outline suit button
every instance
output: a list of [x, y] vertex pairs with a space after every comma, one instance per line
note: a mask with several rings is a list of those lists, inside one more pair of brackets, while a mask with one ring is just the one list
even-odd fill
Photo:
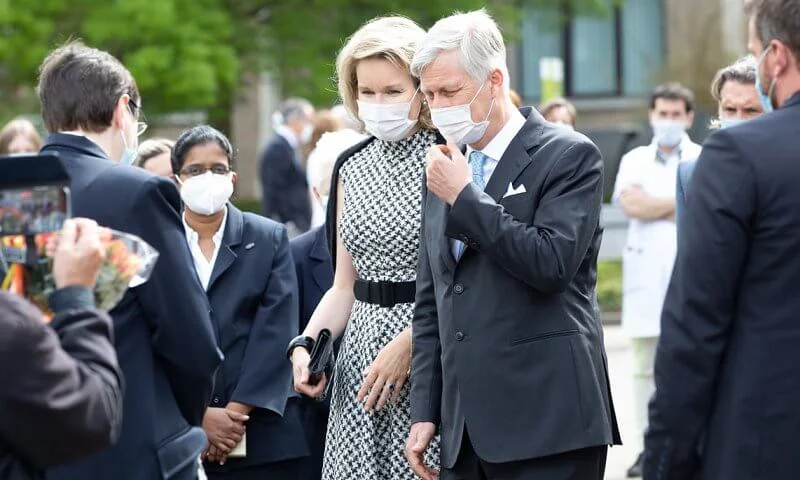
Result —
[[464, 291], [464, 286], [458, 283], [454, 285], [453, 289], [454, 293], [458, 294], [459, 295], [463, 293]]
[[215, 405], [219, 405], [221, 402], [221, 397], [218, 395], [214, 395], [212, 398], [212, 403]]
[[469, 243], [469, 247], [473, 249], [477, 250], [478, 246], [476, 242], [472, 241]]
[[464, 335], [463, 333], [459, 331], [458, 333], [457, 331], [455, 337], [457, 341], [461, 341], [464, 339]]

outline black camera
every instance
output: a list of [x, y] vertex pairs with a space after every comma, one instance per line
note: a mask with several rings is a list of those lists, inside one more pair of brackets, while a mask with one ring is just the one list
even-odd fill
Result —
[[0, 242], [3, 246], [0, 250], [0, 269], [6, 270], [8, 263], [30, 264], [37, 261], [37, 236], [61, 230], [65, 220], [71, 217], [70, 192], [70, 179], [58, 156], [52, 153], [42, 154], [20, 155], [0, 157]]

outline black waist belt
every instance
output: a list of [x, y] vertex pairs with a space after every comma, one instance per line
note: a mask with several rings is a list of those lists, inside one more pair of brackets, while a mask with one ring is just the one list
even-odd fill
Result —
[[354, 286], [354, 293], [357, 300], [367, 303], [376, 304], [382, 307], [388, 308], [398, 304], [415, 302], [416, 282], [388, 282], [384, 281], [376, 282], [356, 279]]

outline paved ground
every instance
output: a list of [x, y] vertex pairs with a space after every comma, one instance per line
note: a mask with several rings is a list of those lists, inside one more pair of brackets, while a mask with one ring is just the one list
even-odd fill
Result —
[[637, 456], [641, 439], [641, 433], [634, 430], [632, 424], [634, 414], [632, 408], [632, 354], [629, 340], [622, 332], [619, 326], [605, 326], [605, 339], [609, 365], [612, 393], [623, 442], [623, 446], [610, 449], [606, 473], [606, 480], [625, 480], [625, 472]]

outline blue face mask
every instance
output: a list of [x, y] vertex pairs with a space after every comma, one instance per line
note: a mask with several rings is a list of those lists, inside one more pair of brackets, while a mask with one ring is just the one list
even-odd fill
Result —
[[719, 121], [721, 130], [739, 125], [747, 121], [746, 119], [736, 118], [730, 118], [728, 119], [720, 119]]
[[138, 153], [136, 148], [129, 148], [125, 136], [124, 132], [120, 131], [123, 141], [125, 148], [122, 157], [120, 161], [122, 164], [129, 165], [133, 165], [137, 157]]
[[760, 56], [757, 66], [756, 72], [755, 85], [756, 91], [765, 113], [772, 112], [774, 109], [772, 101], [772, 95], [776, 81], [774, 78], [771, 82], [768, 91], [765, 93], [761, 80], [760, 67], [767, 55], [771, 49], [769, 46]]

